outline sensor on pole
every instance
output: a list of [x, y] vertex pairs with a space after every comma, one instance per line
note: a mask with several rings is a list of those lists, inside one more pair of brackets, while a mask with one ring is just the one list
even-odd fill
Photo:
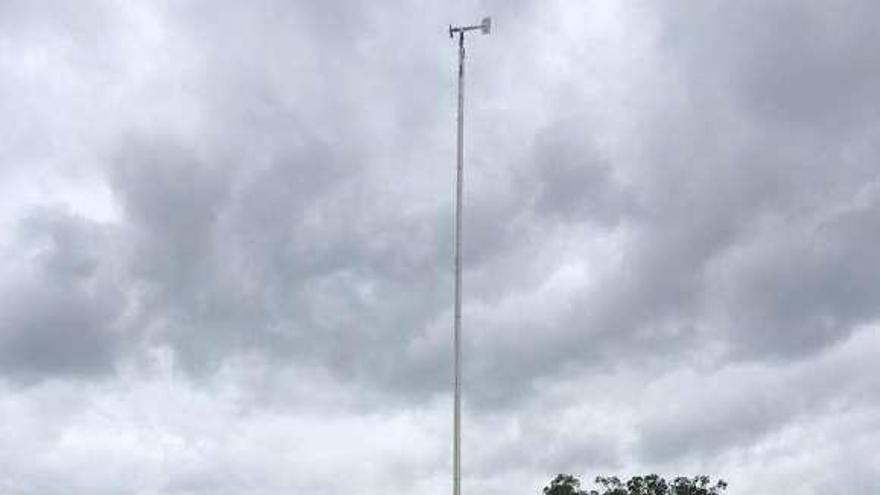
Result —
[[490, 17], [486, 17], [482, 19], [481, 26], [480, 24], [482, 34], [486, 35], [491, 33], [491, 19]]
[[483, 35], [490, 34], [491, 30], [491, 17], [486, 17], [481, 20], [481, 23], [477, 25], [465, 26], [459, 26], [455, 27], [451, 25], [449, 27], [449, 31], [450, 39], [456, 33], [463, 33], [469, 31], [476, 30], [480, 30]]

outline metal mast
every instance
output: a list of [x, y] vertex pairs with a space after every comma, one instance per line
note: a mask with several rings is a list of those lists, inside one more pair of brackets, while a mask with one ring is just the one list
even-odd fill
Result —
[[457, 151], [456, 184], [454, 254], [454, 303], [453, 356], [454, 375], [453, 384], [454, 400], [453, 423], [453, 495], [460, 495], [461, 475], [461, 381], [460, 374], [461, 352], [461, 229], [462, 215], [463, 163], [463, 123], [464, 101], [464, 62], [465, 58], [464, 35], [467, 31], [479, 29], [483, 34], [489, 34], [491, 27], [491, 19], [487, 17], [482, 20], [481, 24], [473, 26], [449, 27], [449, 34], [451, 39], [457, 32], [459, 49], [458, 72], [457, 131]]

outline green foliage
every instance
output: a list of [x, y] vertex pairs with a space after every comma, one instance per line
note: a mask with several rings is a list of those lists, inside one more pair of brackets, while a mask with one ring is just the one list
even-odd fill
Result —
[[691, 479], [684, 477], [679, 477], [675, 478], [671, 486], [671, 495], [718, 495], [727, 489], [727, 484], [724, 480], [719, 480], [714, 484], [712, 484], [710, 478], [704, 475], [700, 475]]
[[643, 476], [635, 476], [625, 482], [614, 476], [606, 477], [600, 476], [594, 479], [600, 490], [581, 490], [580, 481], [577, 477], [569, 474], [559, 474], [543, 490], [543, 495], [720, 495], [727, 489], [727, 482], [719, 480], [713, 484], [709, 476], [701, 475], [692, 478], [684, 477], [676, 477], [670, 482], [655, 474]]
[[543, 495], [581, 495], [585, 493], [580, 488], [580, 481], [574, 475], [558, 474], [543, 491]]

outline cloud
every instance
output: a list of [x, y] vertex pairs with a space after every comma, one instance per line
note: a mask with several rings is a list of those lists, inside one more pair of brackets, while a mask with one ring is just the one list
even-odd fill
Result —
[[[709, 3], [687, 7], [606, 2], [492, 2], [433, 5], [285, 2], [114, 5], [98, 1], [75, 11], [8, 3], [0, 43], [6, 122], [0, 143], [2, 252], [11, 262], [0, 270], [0, 351], [6, 443], [33, 455], [0, 459], [12, 472], [0, 491], [49, 494], [63, 486], [84, 492], [265, 493], [300, 490], [387, 492], [390, 486], [434, 493], [445, 489], [448, 468], [455, 47], [444, 35], [445, 23], [494, 14], [497, 30], [469, 42], [464, 233], [466, 475], [473, 488], [495, 494], [541, 483], [560, 470], [593, 474], [650, 470], [686, 475], [697, 469], [730, 477], [735, 490], [780, 489], [822, 465], [850, 476], [853, 487], [870, 486], [870, 463], [847, 463], [847, 457], [871, 453], [857, 433], [871, 430], [877, 395], [874, 384], [877, 220], [876, 72], [869, 49], [877, 40], [868, 3]], [[818, 475], [803, 482], [802, 494], [826, 489], [831, 481]]]
[[0, 319], [2, 326], [0, 333], [0, 366], [6, 375], [29, 381], [45, 375], [68, 376], [103, 374], [112, 371], [123, 338], [117, 324], [125, 308], [125, 297], [103, 265], [113, 256], [112, 247], [102, 235], [101, 226], [61, 210], [41, 209], [33, 212], [22, 222], [15, 242], [5, 248], [4, 257], [15, 262], [7, 264], [0, 287], [3, 302], [0, 306]]

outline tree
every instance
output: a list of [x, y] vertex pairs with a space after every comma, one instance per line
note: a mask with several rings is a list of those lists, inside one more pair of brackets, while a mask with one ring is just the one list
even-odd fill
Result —
[[572, 475], [564, 474], [558, 474], [543, 491], [543, 495], [581, 495], [585, 493], [580, 488], [580, 482], [578, 478]]
[[543, 490], [543, 495], [720, 495], [727, 489], [727, 483], [720, 479], [713, 484], [709, 476], [699, 475], [692, 478], [684, 477], [676, 477], [670, 482], [655, 474], [643, 476], [635, 476], [624, 482], [615, 476], [607, 477], [600, 476], [595, 479], [596, 484], [600, 485], [600, 489], [587, 491], [580, 488], [580, 481], [576, 476], [568, 474], [559, 474]]

